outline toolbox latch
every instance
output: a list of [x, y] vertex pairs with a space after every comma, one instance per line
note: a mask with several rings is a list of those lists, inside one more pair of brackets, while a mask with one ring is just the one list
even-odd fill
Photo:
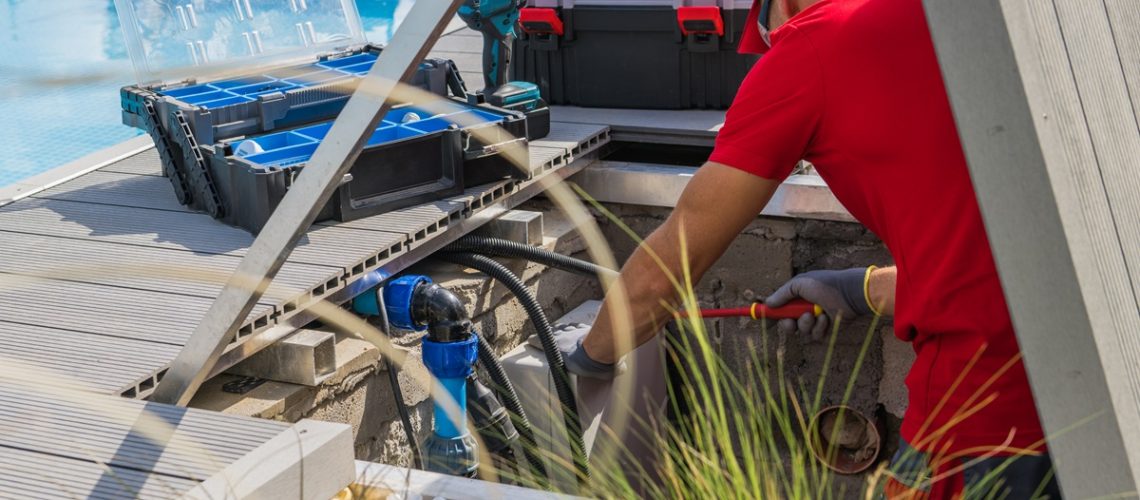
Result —
[[685, 6], [676, 8], [679, 27], [686, 40], [687, 49], [691, 52], [719, 52], [720, 38], [725, 34], [724, 23], [720, 8], [715, 6]]
[[541, 34], [556, 35], [560, 36], [564, 34], [564, 26], [555, 9], [549, 8], [522, 8], [520, 11], [519, 23], [524, 31], [529, 34]]
[[715, 6], [685, 6], [677, 8], [677, 17], [682, 33], [687, 36], [693, 34], [700, 34], [724, 36], [724, 24], [720, 8]]

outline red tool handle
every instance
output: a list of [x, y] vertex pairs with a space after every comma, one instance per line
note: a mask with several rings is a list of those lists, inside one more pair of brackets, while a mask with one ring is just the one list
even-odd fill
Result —
[[755, 303], [748, 307], [721, 309], [701, 309], [700, 313], [703, 318], [736, 317], [749, 317], [755, 319], [765, 318], [774, 320], [785, 319], [796, 319], [806, 313], [812, 314], [817, 316], [823, 313], [822, 308], [805, 300], [796, 299], [781, 307], [771, 308], [759, 302]]
[[805, 314], [811, 314], [815, 316], [820, 316], [823, 312], [822, 307], [802, 299], [795, 299], [785, 305], [778, 308], [771, 308], [761, 303], [754, 304], [755, 310], [751, 316], [755, 319], [765, 318], [778, 320], [781, 319], [797, 319]]

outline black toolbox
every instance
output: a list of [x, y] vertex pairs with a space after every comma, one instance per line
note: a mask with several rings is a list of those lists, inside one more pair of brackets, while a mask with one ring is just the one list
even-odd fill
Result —
[[[232, 224], [258, 233], [318, 145], [360, 81], [375, 62], [383, 47], [366, 43], [353, 0], [309, 0], [305, 2], [230, 2], [180, 5], [169, 9], [157, 8], [151, 0], [115, 0], [140, 84], [121, 89], [124, 123], [146, 130], [152, 137], [179, 201]], [[527, 115], [465, 102], [466, 92], [457, 70], [449, 60], [425, 60], [410, 83], [445, 98], [445, 102], [396, 105], [385, 118], [319, 218], [346, 221], [460, 193], [466, 187], [510, 177], [526, 179], [531, 174], [510, 164], [502, 152], [512, 150], [527, 158]], [[493, 134], [493, 141], [481, 141], [473, 136], [476, 131]]]
[[740, 84], [758, 57], [736, 53], [753, 0], [528, 0], [521, 16], [521, 32], [515, 43], [511, 65], [512, 79], [537, 83], [544, 99], [550, 104], [621, 108], [673, 109], [725, 109], [730, 105]]

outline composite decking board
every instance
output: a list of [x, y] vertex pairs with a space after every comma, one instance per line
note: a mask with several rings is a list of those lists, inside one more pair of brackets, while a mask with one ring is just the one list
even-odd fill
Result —
[[150, 363], [142, 359], [122, 358], [121, 362], [98, 365], [73, 353], [61, 352], [45, 352], [42, 348], [30, 347], [18, 348], [0, 340], [0, 344], [6, 351], [0, 359], [18, 359], [22, 371], [33, 373], [38, 377], [66, 383], [75, 388], [113, 396], [121, 395], [125, 387], [133, 387], [153, 377], [153, 372], [164, 369], [169, 363]]
[[725, 111], [707, 110], [649, 110], [589, 108], [570, 106], [552, 106], [552, 116], [560, 122], [586, 124], [600, 124], [609, 126], [616, 131], [629, 131], [653, 133], [684, 134], [696, 137], [714, 137], [724, 123]]
[[[539, 165], [545, 168], [559, 166], [564, 160], [567, 155], [567, 151], [563, 148], [557, 147], [552, 147], [532, 144], [529, 149], [529, 154], [532, 165]], [[554, 161], [557, 159], [562, 161]]]
[[[97, 429], [90, 437], [101, 439], [123, 434], [141, 420], [145, 426], [140, 430], [144, 433], [153, 433], [164, 428], [163, 423], [173, 426], [187, 436], [193, 436], [199, 441], [187, 441], [190, 445], [211, 441], [209, 447], [191, 447], [183, 451], [193, 451], [196, 459], [207, 461], [219, 461], [228, 457], [238, 457], [249, 451], [251, 443], [266, 440], [280, 433], [281, 429], [259, 426], [258, 422], [227, 420], [179, 420], [180, 415], [158, 415], [148, 409], [144, 420], [139, 410], [96, 406], [97, 400], [126, 400], [118, 397], [88, 393], [68, 392], [72, 406], [54, 401], [44, 401], [37, 399], [13, 402], [10, 398], [2, 400], [6, 405], [0, 408], [0, 415], [5, 416], [0, 425], [8, 428], [25, 426], [33, 429], [32, 434], [49, 437], [63, 427], [73, 427], [77, 431]], [[45, 421], [52, 421], [56, 426], [52, 429], [45, 428], [41, 423], [21, 420], [21, 416], [40, 414]], [[41, 391], [57, 396], [64, 393], [25, 385], [23, 389]], [[131, 443], [132, 451], [139, 451], [145, 447]], [[85, 411], [76, 411], [74, 405], [84, 405]], [[28, 449], [36, 449], [35, 445], [24, 445]]]
[[482, 89], [482, 42], [479, 43], [480, 48], [478, 52], [462, 52], [442, 51], [434, 56], [441, 57], [445, 57], [453, 61], [463, 73], [470, 73], [479, 75], [478, 79], [474, 81], [468, 81], [466, 77], [464, 79], [469, 92], [473, 92]]
[[160, 158], [156, 149], [150, 148], [135, 155], [107, 165], [98, 170], [102, 172], [113, 172], [138, 175], [163, 176]]
[[[210, 299], [82, 283], [51, 280], [39, 280], [0, 288], [0, 303], [4, 304], [4, 321], [81, 331], [116, 337], [129, 338], [180, 345], [186, 341], [211, 304]], [[250, 320], [272, 312], [273, 305], [261, 302], [254, 307], [249, 316]]]
[[1130, 28], [1140, 25], [1140, 6], [1130, 0], [1106, 0], [1105, 5], [1113, 30], [1113, 34], [1120, 57], [1120, 61], [1130, 97], [1134, 115], [1140, 116], [1140, 99], [1135, 98], [1140, 96], [1140, 37], [1128, 36]]
[[[461, 36], [450, 34], [439, 39], [432, 48], [432, 56], [443, 57], [452, 54], [474, 54], [482, 56], [483, 46], [481, 38], [473, 40], [471, 36]], [[470, 69], [460, 65], [461, 71]]]
[[[279, 433], [279, 429], [258, 428], [245, 421], [178, 421], [179, 416], [164, 416], [147, 413], [146, 419], [140, 419], [140, 411], [112, 407], [100, 408], [92, 405], [96, 399], [124, 399], [89, 393], [76, 393], [70, 403], [86, 405], [88, 412], [78, 412], [55, 401], [43, 401], [36, 399], [15, 402], [9, 398], [3, 400], [5, 405], [0, 407], [0, 426], [11, 433], [21, 430], [37, 439], [51, 438], [53, 434], [63, 435], [65, 427], [77, 432], [89, 431], [93, 442], [120, 442], [112, 438], [126, 433], [136, 422], [143, 421], [142, 434], [161, 432], [165, 425], [175, 426], [186, 435], [193, 435], [198, 441], [187, 441], [183, 451], [193, 452], [193, 458], [206, 463], [216, 463], [228, 458], [238, 458], [249, 451], [251, 442], [268, 439]], [[130, 443], [125, 447], [135, 452], [156, 452], [165, 449], [160, 447], [148, 447], [147, 436], [139, 436], [143, 443]], [[4, 445], [11, 446], [22, 441], [24, 449], [38, 449], [34, 442], [11, 440]], [[36, 422], [22, 417], [38, 414], [44, 422]], [[208, 447], [194, 445], [211, 441]], [[245, 439], [231, 439], [240, 435]]]
[[[166, 211], [47, 199], [30, 199], [17, 202], [0, 209], [0, 231], [7, 231], [185, 250], [198, 253], [244, 256], [254, 237], [246, 231], [226, 225], [202, 214]], [[364, 235], [335, 227], [318, 226], [306, 233], [287, 261], [316, 265], [337, 266], [347, 270], [356, 264], [359, 256], [396, 245], [403, 240], [402, 235], [373, 232]]]
[[594, 137], [606, 130], [608, 126], [602, 124], [578, 123], [560, 123], [552, 124], [549, 135], [531, 143], [535, 146], [553, 148], [561, 148], [571, 151], [582, 146], [584, 140]]
[[461, 71], [460, 75], [469, 91], [473, 92], [483, 87], [483, 78], [481, 72], [475, 72]]
[[446, 200], [464, 204], [468, 212], [480, 210], [487, 204], [508, 194], [516, 187], [512, 181], [503, 181], [496, 184], [466, 189], [463, 194], [449, 198]]
[[[1080, 94], [1089, 133], [1099, 165], [1098, 169], [1086, 174], [1099, 174], [1103, 188], [1102, 199], [1095, 202], [1088, 200], [1083, 208], [1092, 209], [1091, 204], [1110, 212], [1111, 226], [1104, 228], [1103, 236], [1115, 236], [1117, 248], [1107, 249], [1123, 262], [1125, 273], [1111, 288], [1130, 289], [1130, 293], [1121, 293], [1111, 299], [1115, 308], [1135, 313], [1140, 310], [1140, 178], [1137, 174], [1136, 160], [1140, 155], [1140, 136], [1136, 111], [1140, 97], [1140, 81], [1134, 80], [1140, 73], [1140, 40], [1135, 25], [1127, 24], [1140, 18], [1140, 7], [1134, 2], [1104, 2], [1103, 10], [1070, 3], [1058, 3], [1056, 7], [1072, 67], [1072, 74]], [[1140, 331], [1140, 314], [1133, 314], [1116, 325], [1123, 334], [1117, 338], [1130, 366], [1140, 367], [1140, 337], [1134, 334]], [[1140, 411], [1140, 369], [1128, 371], [1135, 403], [1134, 411]], [[1108, 238], [1097, 238], [1102, 241], [1113, 241]], [[1126, 101], [1132, 106], [1122, 106]]]
[[1071, 498], [1105, 497], [1140, 490], [1140, 306], [1140, 207], [1140, 185], [1135, 166], [1140, 144], [1137, 124], [1140, 113], [1140, 33], [1135, 28], [1140, 6], [1131, 0], [969, 2], [923, 1], [961, 141], [1020, 348], [1062, 493]]
[[193, 210], [179, 203], [175, 196], [169, 180], [161, 177], [100, 171], [95, 171], [45, 191], [35, 194], [33, 198], [53, 199], [182, 212], [193, 212]]
[[[0, 385], [0, 441], [0, 445], [76, 459], [96, 461], [113, 466], [138, 467], [173, 476], [205, 479], [229, 463], [223, 459], [240, 457], [289, 428], [283, 423], [129, 400], [60, 389], [33, 391]], [[175, 429], [166, 446], [159, 446], [141, 434], [132, 434], [132, 427], [144, 412], [152, 419], [169, 424]]]
[[192, 489], [198, 482], [182, 478], [112, 466], [104, 466], [90, 461], [37, 453], [21, 449], [0, 447], [0, 498], [90, 498], [104, 500], [118, 500], [123, 498], [164, 499], [176, 497]]
[[[14, 339], [8, 336], [0, 336], [0, 344], [5, 350], [0, 358], [45, 368], [41, 373], [84, 384], [103, 383], [104, 378], [94, 379], [85, 375], [96, 374], [117, 380], [127, 380], [112, 387], [108, 386], [109, 392], [115, 392], [126, 383], [136, 383], [150, 376], [153, 370], [164, 363], [149, 364], [155, 355], [127, 354], [115, 352], [95, 351], [89, 353], [80, 352], [76, 349], [64, 350], [67, 346], [60, 342], [38, 337], [30, 340]], [[55, 346], [57, 348], [50, 352], [36, 346]], [[165, 356], [170, 356], [171, 352], [155, 349]], [[48, 364], [55, 360], [55, 365]], [[91, 345], [82, 346], [89, 349]]]
[[464, 210], [466, 204], [444, 200], [434, 202], [376, 216], [345, 222], [326, 221], [319, 224], [326, 225], [334, 225], [341, 228], [360, 229], [404, 234], [411, 240], [415, 233], [424, 229], [423, 221], [436, 221], [437, 225], [445, 225]]
[[[59, 238], [19, 233], [6, 233], [0, 240], [0, 273], [46, 276], [76, 281], [210, 298], [217, 296], [226, 280], [241, 261], [239, 257], [211, 254], [192, 254], [185, 251], [82, 240], [63, 240]], [[266, 292], [264, 301], [273, 303], [293, 299], [313, 285], [344, 274], [341, 268], [286, 262]]]
[[178, 353], [180, 346], [128, 338], [110, 337], [85, 332], [0, 321], [0, 366], [7, 359], [29, 365], [41, 371], [45, 378], [49, 376], [66, 383], [74, 382], [99, 392], [118, 395], [125, 386], [139, 383], [165, 367]]

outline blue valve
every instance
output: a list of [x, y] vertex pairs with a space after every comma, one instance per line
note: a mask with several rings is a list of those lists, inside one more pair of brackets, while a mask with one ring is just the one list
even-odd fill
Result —
[[353, 310], [361, 315], [380, 316], [377, 293], [381, 293], [389, 323], [393, 326], [408, 330], [430, 330], [422, 341], [423, 363], [458, 406], [458, 415], [450, 414], [440, 402], [441, 395], [433, 396], [434, 432], [423, 442], [424, 463], [429, 471], [473, 478], [478, 468], [476, 442], [467, 430], [467, 379], [473, 372], [477, 356], [478, 340], [460, 300], [455, 294], [433, 283], [429, 277], [420, 275], [405, 275], [390, 280], [380, 288], [381, 276], [373, 272], [349, 286], [351, 293], [358, 293], [352, 303]]

